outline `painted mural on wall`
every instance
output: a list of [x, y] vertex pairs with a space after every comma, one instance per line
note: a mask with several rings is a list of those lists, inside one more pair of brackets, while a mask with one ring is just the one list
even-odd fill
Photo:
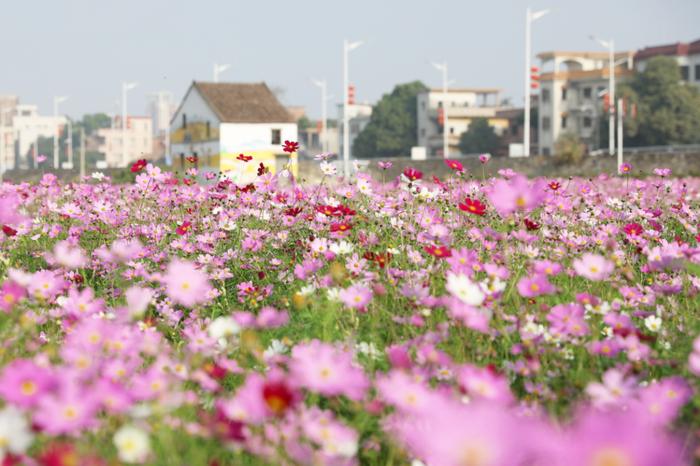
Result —
[[176, 130], [171, 133], [171, 143], [176, 144], [183, 144], [204, 142], [217, 141], [219, 138], [219, 129], [218, 125], [212, 125], [207, 122], [189, 122], [186, 127], [182, 127]]

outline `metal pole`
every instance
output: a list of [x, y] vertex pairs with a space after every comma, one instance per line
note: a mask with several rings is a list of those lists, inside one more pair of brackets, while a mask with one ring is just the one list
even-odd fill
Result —
[[524, 91], [525, 95], [524, 114], [524, 127], [523, 150], [524, 157], [530, 157], [530, 117], [531, 119], [530, 109], [531, 105], [530, 90], [531, 82], [530, 84], [531, 52], [531, 11], [529, 6], [526, 11], [525, 34], [525, 76]]
[[127, 167], [127, 151], [126, 149], [127, 145], [126, 130], [127, 108], [127, 83], [122, 83], [122, 122], [121, 120], [122, 130], [122, 167]]
[[4, 182], [4, 175], [6, 167], [5, 144], [5, 126], [4, 115], [7, 111], [0, 113], [0, 183]]
[[444, 118], [443, 135], [443, 158], [446, 159], [449, 157], [449, 132], [448, 109], [447, 101], [448, 99], [448, 66], [446, 62], [443, 65], [443, 114]]
[[85, 155], [85, 134], [84, 127], [81, 126], [80, 131], [80, 175], [81, 179], [86, 176]]
[[213, 82], [218, 82], [218, 65], [215, 63], [213, 67]]
[[70, 119], [68, 119], [67, 124], [67, 138], [66, 142], [67, 154], [67, 159], [69, 169], [73, 169], [73, 157], [72, 134], [72, 123]]
[[328, 151], [327, 124], [327, 83], [325, 79], [324, 79], [321, 86], [322, 100], [322, 124], [321, 131], [322, 145], [322, 149], [324, 153]]
[[53, 160], [54, 170], [58, 169], [58, 162], [59, 164], [58, 155], [58, 143], [57, 139], [58, 127], [58, 100], [55, 96], [53, 101], [54, 107], [54, 122], [56, 125], [53, 132]]
[[348, 92], [349, 79], [348, 74], [348, 41], [346, 38], [343, 44], [343, 151], [344, 173], [346, 180], [349, 179], [350, 173], [349, 146], [349, 135]]
[[623, 99], [618, 99], [617, 104], [617, 157], [618, 171], [624, 162], [623, 159]]
[[38, 154], [39, 156], [38, 149], [38, 139], [39, 137], [38, 132], [35, 135], [34, 147], [33, 154], [33, 168], [36, 169], [38, 168], [37, 160]]
[[612, 155], [615, 153], [615, 101], [615, 74], [614, 51], [614, 41], [610, 39], [609, 46], [609, 98], [610, 104], [609, 127], [609, 154]]

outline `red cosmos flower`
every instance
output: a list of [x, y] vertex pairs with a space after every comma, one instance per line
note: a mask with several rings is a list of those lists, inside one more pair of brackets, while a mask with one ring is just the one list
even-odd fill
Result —
[[211, 422], [211, 430], [215, 436], [223, 440], [241, 442], [245, 440], [245, 434], [244, 432], [245, 424], [239, 421], [230, 420], [226, 415], [221, 408], [217, 407], [215, 415]]
[[464, 169], [462, 163], [456, 160], [451, 160], [447, 159], [444, 161], [447, 166], [453, 170], [458, 172], [462, 172]]
[[330, 226], [330, 231], [333, 232], [344, 232], [350, 230], [353, 226], [349, 223], [332, 223]]
[[314, 207], [316, 211], [323, 214], [327, 216], [341, 216], [342, 214], [339, 210], [339, 206], [323, 205], [322, 205]]
[[297, 151], [299, 147], [299, 144], [300, 143], [286, 140], [284, 142], [283, 150], [291, 154]]
[[283, 414], [287, 409], [291, 407], [294, 402], [295, 397], [294, 394], [287, 384], [283, 381], [266, 381], [263, 386], [262, 393], [263, 398], [267, 407], [274, 415], [279, 416]]
[[211, 377], [216, 380], [221, 380], [225, 378], [227, 374], [227, 370], [219, 365], [213, 362], [209, 362], [204, 364], [203, 368], [206, 373]]
[[255, 185], [251, 183], [246, 185], [242, 188], [237, 187], [237, 190], [243, 193], [254, 192], [255, 192]]
[[144, 159], [140, 159], [133, 163], [130, 169], [132, 173], [136, 173], [140, 171], [146, 167], [148, 162]]
[[623, 228], [624, 231], [627, 235], [632, 236], [637, 236], [641, 235], [644, 231], [643, 227], [640, 224], [636, 223], [627, 223]]
[[548, 185], [549, 189], [550, 189], [553, 191], [557, 191], [561, 186], [561, 184], [559, 182], [555, 181], [551, 181]]
[[352, 216], [356, 215], [356, 211], [344, 205], [340, 204], [337, 208], [337, 213], [338, 211], [340, 215], [350, 216]]
[[190, 163], [194, 164], [198, 162], [198, 156], [194, 155], [195, 156], [190, 156], [185, 159]]
[[188, 233], [191, 228], [191, 222], [187, 221], [186, 221], [177, 227], [176, 232], [178, 235], [182, 236]]
[[424, 250], [435, 257], [440, 258], [444, 258], [451, 257], [451, 250], [444, 246], [430, 245], [424, 247]]
[[302, 212], [302, 209], [298, 207], [291, 207], [293, 208], [289, 208], [284, 211], [284, 214], [291, 217], [295, 217], [300, 213]]
[[423, 173], [418, 170], [411, 167], [406, 167], [408, 168], [404, 169], [403, 174], [410, 182], [413, 182], [422, 179], [423, 175]]
[[383, 269], [392, 256], [390, 253], [378, 254], [373, 253], [375, 252], [368, 251], [363, 254], [363, 258], [369, 261], [376, 262], [379, 267]]
[[261, 162], [259, 165], [257, 172], [257, 176], [261, 176], [268, 172], [270, 170]]
[[3, 233], [9, 237], [15, 236], [17, 233], [17, 231], [11, 227], [7, 225], [3, 225], [2, 228]]
[[194, 180], [189, 178], [183, 178], [183, 183], [188, 186], [194, 184]]
[[528, 230], [532, 231], [533, 230], [537, 230], [540, 228], [540, 224], [537, 223], [529, 219], [525, 218], [524, 221], [524, 223], [527, 229]]
[[251, 156], [247, 156], [241, 153], [237, 156], [237, 160], [240, 160], [244, 162], [248, 162], [254, 158]]
[[476, 215], [483, 216], [486, 210], [486, 206], [478, 200], [467, 197], [464, 202], [459, 204], [459, 209]]

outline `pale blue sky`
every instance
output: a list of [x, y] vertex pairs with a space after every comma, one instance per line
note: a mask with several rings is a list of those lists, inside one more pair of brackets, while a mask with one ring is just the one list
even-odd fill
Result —
[[[357, 100], [374, 101], [398, 83], [419, 79], [432, 86], [440, 85], [440, 74], [428, 63], [446, 59], [456, 86], [498, 87], [517, 104], [522, 104], [524, 12], [528, 2], [515, 0], [473, 1], [358, 0], [341, 2], [330, 0], [241, 1], [189, 0], [3, 0], [0, 32], [0, 94], [19, 94], [21, 102], [38, 104], [42, 113], [51, 113], [53, 95], [71, 96], [60, 108], [75, 118], [83, 113], [119, 111], [116, 102], [120, 97], [120, 81], [138, 81], [140, 85], [129, 93], [129, 113], [145, 114], [149, 93], [169, 89], [179, 101], [192, 79], [211, 80], [213, 62], [231, 63], [234, 67], [222, 74], [222, 81], [265, 81], [272, 87], [284, 87], [284, 104], [305, 106], [312, 117], [320, 114], [319, 90], [309, 82], [309, 77], [325, 77], [337, 101], [342, 92], [342, 38], [367, 41], [365, 45], [351, 53], [351, 81], [356, 85]], [[700, 0], [531, 0], [533, 8], [552, 8], [552, 13], [536, 22], [533, 32], [533, 53], [556, 49], [576, 50], [599, 49], [587, 36], [613, 37], [619, 50], [700, 38]]]

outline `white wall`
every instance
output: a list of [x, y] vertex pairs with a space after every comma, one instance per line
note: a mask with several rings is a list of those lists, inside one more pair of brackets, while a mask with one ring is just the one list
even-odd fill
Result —
[[[220, 127], [220, 150], [224, 153], [241, 153], [257, 151], [266, 151], [276, 153], [282, 153], [282, 145], [285, 140], [297, 141], [298, 136], [296, 123], [257, 123], [253, 124], [229, 123], [223, 123]], [[272, 129], [281, 129], [281, 135], [280, 144], [272, 144]]]
[[188, 94], [183, 100], [182, 106], [176, 112], [171, 122], [171, 131], [174, 131], [182, 127], [182, 115], [185, 114], [188, 123], [193, 122], [203, 122], [210, 121], [213, 126], [219, 123], [219, 117], [213, 112], [204, 99], [199, 93], [195, 87], [191, 87]]

